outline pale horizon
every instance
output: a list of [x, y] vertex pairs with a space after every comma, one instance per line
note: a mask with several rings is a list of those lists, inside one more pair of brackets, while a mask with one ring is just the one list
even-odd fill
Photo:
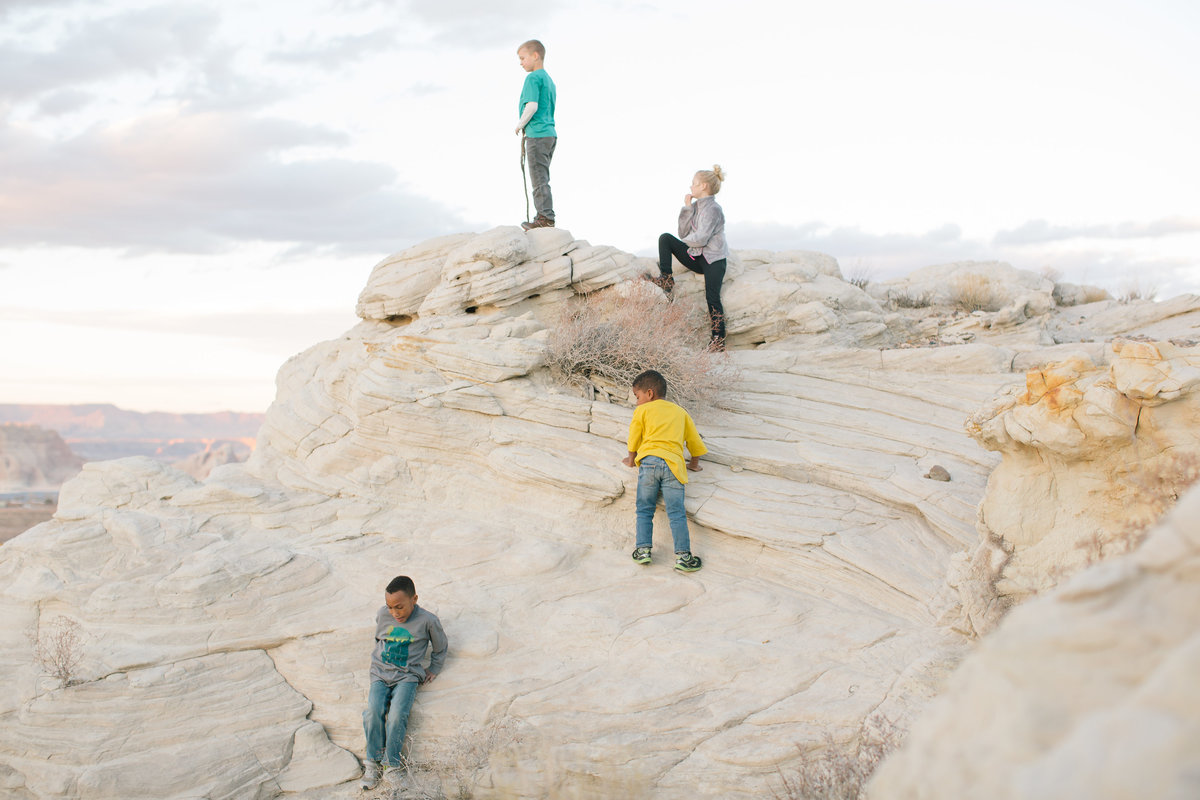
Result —
[[0, 240], [0, 403], [108, 403], [136, 411], [262, 413], [274, 397], [274, 374], [288, 357], [355, 325], [354, 301], [377, 260], [434, 236], [519, 223], [525, 214], [514, 121], [522, 78], [515, 48], [533, 36], [547, 45], [546, 68], [557, 84], [559, 141], [551, 176], [560, 226], [582, 239], [648, 256], [660, 231], [670, 230], [693, 171], [720, 163], [729, 175], [721, 194], [732, 249], [813, 249], [836, 257], [843, 271], [885, 280], [937, 263], [994, 260], [1119, 292], [1135, 284], [1163, 299], [1200, 290], [1199, 110], [1193, 101], [1200, 9], [1186, 2], [1016, 2], [989, 8], [867, 0], [817, 7], [695, 2], [494, 3], [477, 0], [435, 6], [365, 0], [213, 2], [10, 0], [0, 4]]

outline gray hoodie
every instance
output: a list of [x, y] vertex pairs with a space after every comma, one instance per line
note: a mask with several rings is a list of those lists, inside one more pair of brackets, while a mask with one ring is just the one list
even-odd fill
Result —
[[[371, 657], [370, 680], [381, 681], [391, 686], [403, 681], [423, 682], [427, 672], [440, 674], [447, 654], [448, 640], [437, 616], [416, 605], [406, 621], [397, 623], [385, 605], [377, 612], [374, 650]], [[423, 664], [427, 654], [431, 654], [428, 668]]]
[[703, 256], [706, 262], [711, 264], [721, 259], [727, 258], [729, 253], [725, 237], [723, 210], [711, 195], [694, 200], [690, 205], [682, 207], [678, 221], [679, 237], [688, 247], [688, 252], [692, 257]]

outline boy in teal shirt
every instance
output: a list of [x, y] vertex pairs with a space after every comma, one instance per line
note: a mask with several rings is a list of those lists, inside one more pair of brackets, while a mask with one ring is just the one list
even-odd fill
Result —
[[[699, 457], [707, 452], [690, 416], [683, 408], [665, 399], [667, 388], [665, 378], [658, 371], [648, 370], [636, 377], [632, 385], [637, 404], [630, 426], [627, 445], [628, 455], [623, 461], [627, 466], [639, 468], [636, 502], [636, 545], [631, 557], [638, 564], [650, 564], [654, 515], [660, 492], [663, 498], [673, 539], [676, 559], [675, 569], [686, 573], [701, 569], [701, 559], [690, 552], [690, 540], [684, 503], [684, 485], [688, 482], [687, 471], [700, 471]], [[684, 445], [690, 453], [690, 459], [684, 460]]]
[[519, 63], [527, 73], [519, 101], [519, 121], [515, 132], [524, 135], [524, 145], [537, 215], [533, 221], [522, 223], [524, 230], [555, 226], [555, 215], [549, 181], [549, 167], [556, 145], [557, 137], [554, 119], [556, 96], [555, 84], [543, 67], [545, 48], [539, 40], [529, 40], [518, 48]]

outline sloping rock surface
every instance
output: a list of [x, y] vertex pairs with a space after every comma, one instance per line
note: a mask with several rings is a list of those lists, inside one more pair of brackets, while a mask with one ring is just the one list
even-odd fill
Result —
[[[501, 229], [429, 241], [377, 264], [358, 302], [359, 325], [288, 360], [250, 461], [216, 467], [203, 483], [143, 457], [90, 465], [63, 489], [56, 518], [0, 548], [0, 675], [12, 689], [0, 699], [0, 787], [24, 797], [342, 797], [357, 768], [374, 612], [392, 575], [411, 574], [423, 605], [441, 616], [453, 648], [443, 676], [419, 693], [410, 730], [413, 759], [441, 762], [489, 744], [492, 757], [455, 774], [478, 790], [530, 796], [762, 797], [801, 748], [852, 745], [872, 714], [907, 725], [970, 646], [959, 592], [945, 582], [954, 559], [978, 547], [977, 509], [999, 457], [968, 437], [963, 421], [1022, 376], [1011, 371], [1018, 358], [1054, 360], [1052, 284], [1022, 275], [1022, 314], [895, 308], [841, 279], [835, 260], [819, 254], [745, 252], [732, 259], [726, 289], [732, 365], [741, 377], [709, 408], [692, 409], [710, 450], [686, 491], [693, 543], [707, 565], [692, 576], [670, 570], [661, 511], [654, 565], [631, 563], [635, 472], [620, 465], [631, 407], [588, 398], [552, 382], [544, 365], [547, 334], [578, 296], [632, 281], [648, 265], [634, 256], [574, 239], [562, 229]], [[63, 616], [80, 622], [83, 632], [76, 682], [62, 687], [39, 671], [28, 644]], [[159, 756], [186, 752], [189, 770], [162, 769], [138, 782]], [[701, 293], [700, 281], [680, 277], [677, 303]], [[1171, 324], [1191, 324], [1200, 309], [1195, 298]], [[1104, 315], [1104, 303], [1071, 312]]]

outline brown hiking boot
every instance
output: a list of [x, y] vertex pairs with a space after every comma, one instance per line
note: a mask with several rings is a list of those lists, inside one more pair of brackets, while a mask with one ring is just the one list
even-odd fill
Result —
[[668, 274], [661, 274], [657, 276], [646, 274], [642, 278], [648, 281], [659, 287], [666, 295], [670, 296], [672, 292], [675, 283], [672, 275]]
[[552, 228], [556, 226], [554, 220], [540, 214], [531, 222], [525, 222], [521, 223], [521, 227], [526, 231], [537, 228]]

